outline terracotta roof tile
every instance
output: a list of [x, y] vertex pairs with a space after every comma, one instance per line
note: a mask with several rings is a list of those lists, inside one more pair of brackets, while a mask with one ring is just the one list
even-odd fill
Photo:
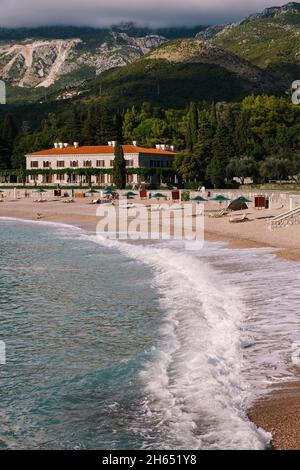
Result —
[[[62, 149], [60, 148], [53, 148], [31, 153], [26, 154], [28, 155], [37, 156], [41, 156], [62, 155], [60, 156], [69, 155], [83, 155], [114, 154], [114, 147], [110, 146], [83, 146], [76, 148], [71, 146]], [[166, 150], [162, 150], [151, 148], [146, 148], [130, 145], [122, 145], [124, 154], [132, 153], [149, 154], [170, 155], [169, 156], [177, 154], [175, 152], [168, 151]]]

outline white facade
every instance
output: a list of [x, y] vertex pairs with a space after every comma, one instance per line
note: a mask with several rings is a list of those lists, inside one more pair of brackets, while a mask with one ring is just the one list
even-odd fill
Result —
[[[114, 147], [110, 141], [108, 146], [81, 147], [77, 144], [71, 147], [66, 145], [59, 147], [55, 144], [55, 148], [26, 155], [26, 166], [27, 170], [39, 170], [50, 169], [54, 170], [53, 174], [36, 176], [34, 175], [29, 176], [29, 183], [46, 184], [59, 184], [61, 185], [86, 183], [85, 176], [62, 174], [54, 174], [57, 168], [61, 173], [63, 169], [68, 169], [68, 174], [70, 169], [83, 169], [87, 168], [112, 169], [114, 160]], [[124, 156], [128, 168], [164, 168], [171, 167], [175, 153], [167, 150], [157, 149], [150, 149], [139, 147], [136, 145], [123, 145]], [[112, 183], [112, 178], [110, 174], [100, 174], [96, 176], [92, 176], [92, 183], [95, 184], [103, 185]], [[127, 183], [131, 183], [135, 184], [141, 182], [138, 175], [127, 175]]]

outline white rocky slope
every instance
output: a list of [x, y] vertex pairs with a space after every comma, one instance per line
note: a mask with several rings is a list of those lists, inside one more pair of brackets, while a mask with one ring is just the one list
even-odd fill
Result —
[[0, 43], [0, 78], [16, 86], [25, 87], [48, 87], [56, 83], [61, 77], [73, 72], [80, 74], [80, 70], [84, 67], [89, 67], [96, 75], [114, 67], [127, 65], [167, 40], [160, 36], [152, 35], [141, 37], [131, 37], [124, 33], [110, 32], [105, 41], [99, 41], [99, 45], [91, 47], [80, 38], [68, 39], [33, 40], [29, 39], [17, 43], [13, 42]]

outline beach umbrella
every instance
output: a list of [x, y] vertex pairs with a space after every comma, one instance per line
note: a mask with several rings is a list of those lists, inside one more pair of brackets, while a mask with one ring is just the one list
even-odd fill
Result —
[[88, 194], [95, 194], [100, 192], [96, 190], [97, 189], [91, 188], [85, 193]]
[[37, 188], [39, 189], [35, 189], [34, 192], [40, 193], [44, 193], [48, 191], [42, 188]]
[[248, 203], [253, 202], [253, 201], [243, 196], [241, 196], [236, 199], [231, 202], [235, 203]]
[[107, 195], [114, 196], [115, 194], [115, 192], [110, 189], [108, 189], [102, 192], [104, 193], [102, 194]]
[[128, 198], [130, 197], [134, 197], [138, 195], [137, 194], [131, 191], [128, 192], [123, 195]]
[[42, 194], [47, 192], [48, 191], [43, 188], [38, 188], [34, 190], [34, 192], [39, 193], [41, 197], [41, 201], [42, 199]]
[[214, 196], [216, 197], [209, 199], [212, 201], [216, 201], [221, 202], [226, 201], [230, 201], [230, 199], [222, 195], [217, 195], [219, 196]]
[[243, 196], [237, 198], [230, 203], [228, 207], [229, 210], [237, 211], [240, 210], [248, 209], [247, 203], [252, 202], [251, 200]]
[[190, 200], [192, 201], [203, 202], [208, 200], [200, 196], [195, 196], [197, 197], [194, 197]]
[[158, 199], [166, 197], [161, 193], [155, 193], [152, 197]]

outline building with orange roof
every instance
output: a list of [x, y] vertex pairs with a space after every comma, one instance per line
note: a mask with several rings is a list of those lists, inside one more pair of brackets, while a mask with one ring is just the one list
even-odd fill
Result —
[[[80, 146], [78, 142], [75, 142], [71, 145], [64, 143], [55, 143], [53, 148], [32, 153], [26, 155], [26, 166], [27, 170], [44, 170], [49, 169], [54, 170], [48, 173], [42, 174], [38, 176], [29, 176], [29, 183], [34, 181], [40, 184], [79, 184], [79, 182], [86, 183], [85, 176], [79, 178], [78, 174], [72, 174], [69, 170], [74, 169], [96, 168], [103, 170], [98, 174], [92, 177], [92, 183], [102, 185], [113, 183], [111, 172], [114, 163], [115, 141], [110, 141], [108, 145], [100, 146]], [[173, 159], [176, 154], [174, 147], [161, 144], [157, 144], [155, 148], [148, 148], [140, 147], [135, 141], [130, 145], [122, 145], [127, 168], [171, 168], [173, 163]], [[127, 175], [127, 184], [137, 184], [142, 182], [138, 174], [130, 174]], [[151, 183], [153, 183], [156, 175], [153, 174]], [[65, 174], [60, 170], [64, 169], [68, 170]], [[55, 169], [59, 170], [55, 175]], [[107, 175], [104, 169], [108, 170]]]

